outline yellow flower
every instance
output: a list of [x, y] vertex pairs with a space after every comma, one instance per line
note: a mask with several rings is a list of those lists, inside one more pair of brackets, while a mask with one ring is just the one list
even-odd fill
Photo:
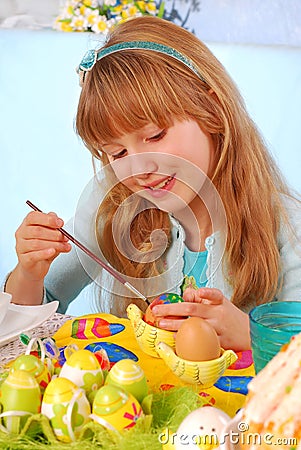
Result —
[[60, 29], [65, 32], [71, 32], [73, 31], [73, 27], [69, 24], [71, 23], [60, 22]]
[[115, 6], [113, 9], [115, 13], [121, 13], [123, 7], [120, 3], [120, 5]]
[[129, 16], [128, 12], [126, 11], [128, 10], [124, 10], [121, 12], [121, 16], [123, 19], [127, 19]]
[[74, 10], [72, 6], [70, 5], [68, 6], [67, 6], [66, 10], [67, 14], [72, 16], [73, 14], [74, 16]]
[[153, 3], [148, 3], [146, 6], [146, 11], [151, 13], [155, 13], [157, 8], [155, 3], [151, 2]]
[[107, 24], [105, 20], [101, 20], [97, 22], [96, 27], [97, 25], [97, 30], [102, 33], [106, 31], [107, 29]]
[[141, 0], [139, 0], [136, 2], [138, 6], [142, 12], [145, 12], [146, 8], [146, 6], [145, 1]]
[[157, 15], [157, 9], [154, 0], [102, 0], [102, 3], [97, 0], [65, 0], [65, 5], [60, 14], [56, 19], [53, 25], [54, 29], [65, 31], [93, 31], [97, 33], [107, 34], [108, 30], [118, 22], [122, 22], [130, 18], [148, 14]]
[[84, 20], [80, 18], [75, 19], [72, 23], [72, 24], [76, 30], [80, 30], [84, 29]]
[[135, 5], [131, 5], [130, 7], [129, 5], [128, 12], [129, 16], [134, 16], [137, 12], [138, 10], [136, 6]]
[[93, 25], [95, 23], [96, 19], [96, 15], [95, 14], [91, 14], [86, 17], [88, 18], [86, 18], [89, 25]]

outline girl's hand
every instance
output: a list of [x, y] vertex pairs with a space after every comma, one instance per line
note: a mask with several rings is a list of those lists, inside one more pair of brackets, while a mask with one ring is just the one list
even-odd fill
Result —
[[[184, 302], [172, 304], [158, 305], [152, 308], [153, 315], [157, 317], [157, 322], [159, 327], [164, 329], [177, 331], [187, 316], [197, 316], [207, 320], [215, 330], [220, 340], [220, 344], [222, 348], [237, 351], [250, 349], [249, 320], [248, 314], [244, 313], [227, 299], [224, 296], [220, 290], [212, 288], [201, 288], [196, 290], [189, 288], [183, 293]], [[179, 319], [171, 319], [167, 316], [179, 316]]]
[[64, 225], [63, 220], [59, 218], [55, 213], [51, 212], [47, 214], [34, 211], [29, 213], [15, 233], [16, 241], [16, 249], [18, 260], [18, 271], [30, 281], [42, 281], [46, 275], [53, 260], [61, 253], [65, 253], [71, 251], [71, 246], [68, 242], [68, 240], [58, 229]]

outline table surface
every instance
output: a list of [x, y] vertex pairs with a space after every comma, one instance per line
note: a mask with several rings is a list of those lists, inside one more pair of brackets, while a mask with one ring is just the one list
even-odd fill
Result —
[[[26, 334], [36, 338], [54, 337], [59, 349], [67, 345], [74, 344], [80, 348], [84, 348], [100, 344], [110, 351], [110, 361], [114, 361], [116, 354], [120, 360], [129, 357], [138, 361], [145, 374], [151, 389], [158, 390], [165, 390], [175, 386], [189, 386], [171, 372], [162, 359], [148, 356], [141, 349], [136, 340], [129, 320], [105, 314], [99, 314], [76, 317], [55, 313], [52, 317]], [[244, 404], [248, 383], [254, 375], [251, 350], [244, 352], [239, 352], [237, 361], [223, 373], [215, 385], [209, 388], [204, 388], [199, 385], [195, 385], [195, 389], [203, 399], [205, 404], [219, 408], [226, 412], [232, 418]], [[26, 346], [18, 338], [0, 348], [0, 369], [26, 351]], [[117, 326], [117, 331], [107, 333], [109, 329]], [[101, 335], [105, 331], [105, 335]]]

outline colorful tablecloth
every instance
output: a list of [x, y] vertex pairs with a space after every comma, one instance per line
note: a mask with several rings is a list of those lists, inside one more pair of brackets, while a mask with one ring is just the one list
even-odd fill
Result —
[[[186, 385], [173, 374], [162, 359], [152, 357], [144, 353], [140, 348], [135, 337], [130, 321], [126, 319], [121, 319], [109, 314], [98, 314], [74, 318], [65, 322], [53, 336], [59, 349], [74, 343], [78, 348], [87, 348], [94, 351], [100, 348], [105, 349], [112, 364], [123, 358], [130, 358], [137, 361], [146, 374], [149, 386], [153, 390], [166, 390], [174, 386], [184, 386]], [[221, 378], [211, 388], [203, 389], [198, 384], [193, 387], [206, 403], [221, 409], [233, 417], [244, 404], [248, 384], [254, 373], [251, 351], [238, 352], [238, 360], [225, 371]]]

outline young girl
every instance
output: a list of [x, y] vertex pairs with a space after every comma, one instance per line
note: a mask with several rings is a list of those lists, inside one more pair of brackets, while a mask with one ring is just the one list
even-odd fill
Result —
[[[72, 231], [91, 248], [95, 249], [95, 222], [97, 242], [104, 258], [144, 294], [151, 298], [163, 292], [183, 293], [184, 303], [157, 306], [153, 310], [162, 328], [176, 330], [186, 316], [199, 316], [211, 323], [219, 335], [222, 347], [241, 350], [250, 348], [248, 311], [258, 303], [286, 300], [301, 300], [301, 204], [291, 196], [245, 107], [237, 89], [220, 63], [197, 37], [172, 23], [153, 17], [141, 17], [123, 23], [116, 27], [103, 47], [86, 55], [78, 69], [82, 87], [76, 122], [78, 133], [94, 157], [101, 160], [104, 167], [90, 194], [82, 196]], [[84, 287], [93, 279], [100, 288], [97, 299], [97, 310], [123, 315], [129, 302], [136, 301], [143, 308], [143, 301], [133, 299], [124, 287], [74, 249], [58, 229], [64, 222], [53, 213], [30, 212], [16, 232], [16, 248], [19, 262], [6, 281], [6, 291], [12, 293], [14, 303], [39, 305], [42, 301], [61, 300], [61, 313]]]

